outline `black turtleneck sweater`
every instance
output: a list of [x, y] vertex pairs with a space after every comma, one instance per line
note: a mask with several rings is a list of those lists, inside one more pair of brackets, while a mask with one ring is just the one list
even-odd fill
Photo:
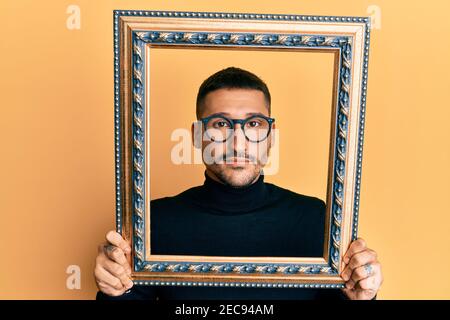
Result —
[[[238, 256], [322, 257], [324, 244], [325, 204], [320, 199], [299, 194], [272, 184], [264, 182], [264, 175], [260, 175], [259, 179], [251, 185], [243, 188], [234, 188], [211, 179], [205, 172], [205, 180], [203, 185], [191, 188], [175, 196], [151, 200], [151, 254]], [[212, 287], [201, 287], [139, 286], [135, 285], [130, 292], [118, 297], [110, 297], [98, 291], [97, 299], [210, 299], [314, 299], [331, 298], [340, 299], [344, 297], [339, 289], [258, 288]]]

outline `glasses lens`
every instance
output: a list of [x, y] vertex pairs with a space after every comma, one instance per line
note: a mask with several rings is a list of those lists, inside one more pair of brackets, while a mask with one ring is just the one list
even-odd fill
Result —
[[227, 140], [228, 138], [232, 133], [231, 124], [227, 119], [220, 117], [214, 117], [216, 118], [212, 118], [207, 122], [206, 127], [206, 132], [209, 138], [213, 141], [219, 142], [223, 142]]
[[245, 123], [244, 130], [246, 136], [250, 141], [255, 142], [260, 142], [265, 139], [266, 139], [269, 133], [270, 129], [270, 125], [268, 121], [264, 118], [262, 117], [252, 117]]

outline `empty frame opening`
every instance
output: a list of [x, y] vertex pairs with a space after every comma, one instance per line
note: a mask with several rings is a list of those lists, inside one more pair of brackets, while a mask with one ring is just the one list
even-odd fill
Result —
[[[271, 149], [270, 160], [264, 171], [264, 181], [299, 194], [317, 198], [327, 203], [327, 191], [329, 170], [331, 119], [334, 96], [336, 51], [252, 50], [204, 49], [153, 47], [148, 50], [146, 94], [150, 112], [148, 116], [149, 155], [150, 193], [151, 200], [174, 196], [186, 190], [203, 184], [205, 167], [191, 142], [191, 125], [196, 119], [195, 109], [197, 92], [203, 81], [217, 71], [233, 66], [247, 70], [257, 75], [267, 84], [272, 98], [271, 117], [275, 118], [277, 136]], [[201, 235], [208, 226], [200, 224], [197, 216], [197, 223], [185, 225], [185, 236], [181, 235], [177, 221], [173, 221], [173, 228], [166, 221], [164, 235], [168, 242], [179, 241], [172, 246], [180, 249], [160, 254], [172, 255], [236, 256], [234, 249], [222, 250], [228, 244], [235, 246], [237, 242], [248, 248], [264, 248], [270, 238], [269, 250], [250, 250], [248, 254], [240, 254], [241, 257], [300, 257], [285, 250], [286, 246], [294, 248], [295, 244], [286, 242], [288, 238], [271, 237], [269, 232], [279, 235], [287, 224], [275, 222], [266, 228], [256, 225], [257, 221], [237, 228], [247, 228], [247, 235], [238, 239], [232, 239], [243, 231], [231, 228], [229, 234], [218, 234], [216, 246], [221, 248], [216, 254], [213, 247], [209, 246], [207, 252], [193, 251], [192, 242], [201, 242]], [[219, 217], [207, 220], [218, 223], [225, 221], [231, 226], [233, 217]], [[262, 230], [266, 233], [260, 240], [252, 236], [252, 230]], [[146, 248], [147, 256], [155, 250], [147, 235]], [[151, 221], [147, 212], [147, 228], [161, 228]], [[327, 241], [325, 221], [321, 236]], [[327, 254], [323, 252], [312, 257], [322, 257]], [[293, 227], [285, 233], [296, 231]], [[170, 236], [176, 232], [178, 236]]]

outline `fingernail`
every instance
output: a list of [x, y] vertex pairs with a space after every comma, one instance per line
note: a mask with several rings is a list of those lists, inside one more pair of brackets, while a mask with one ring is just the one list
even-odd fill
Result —
[[127, 284], [126, 288], [129, 289], [133, 286], [133, 282], [131, 281]]
[[126, 253], [131, 253], [131, 248], [127, 247], [125, 250]]
[[352, 289], [353, 287], [353, 285], [352, 284], [347, 282], [345, 285], [346, 288], [348, 289]]

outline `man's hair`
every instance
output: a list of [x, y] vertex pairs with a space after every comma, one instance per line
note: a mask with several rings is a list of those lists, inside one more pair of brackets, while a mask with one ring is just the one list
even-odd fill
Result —
[[264, 94], [270, 116], [271, 95], [268, 88], [264, 81], [254, 74], [248, 71], [234, 67], [229, 67], [215, 73], [206, 79], [201, 85], [197, 94], [196, 109], [196, 115], [198, 120], [202, 111], [204, 100], [207, 94], [218, 89], [251, 89], [258, 90], [264, 93]]

